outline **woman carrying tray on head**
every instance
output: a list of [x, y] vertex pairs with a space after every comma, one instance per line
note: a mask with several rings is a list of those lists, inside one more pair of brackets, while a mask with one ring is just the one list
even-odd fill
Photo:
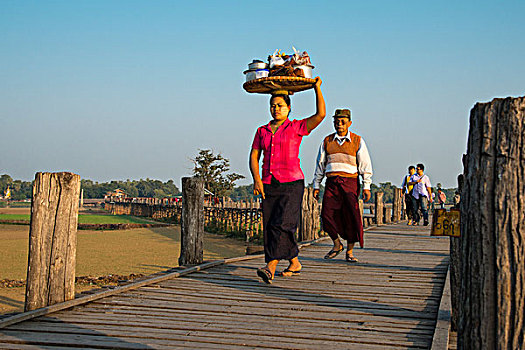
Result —
[[[273, 279], [277, 265], [280, 260], [289, 260], [289, 266], [282, 272], [282, 276], [291, 276], [299, 274], [302, 267], [298, 259], [299, 248], [294, 236], [299, 223], [304, 187], [304, 176], [300, 167], [299, 154], [299, 149], [302, 137], [307, 135], [320, 124], [326, 115], [324, 99], [320, 87], [322, 82], [320, 78], [316, 76], [314, 88], [316, 99], [316, 113], [310, 117], [304, 119], [291, 121], [287, 118], [291, 110], [291, 104], [289, 96], [278, 92], [270, 97], [270, 112], [273, 120], [257, 129], [250, 155], [250, 168], [254, 182], [254, 195], [262, 194], [262, 200], [264, 239], [264, 249], [266, 266], [258, 269], [257, 274], [265, 283], [270, 283]], [[259, 162], [261, 153], [264, 153], [261, 179]]]

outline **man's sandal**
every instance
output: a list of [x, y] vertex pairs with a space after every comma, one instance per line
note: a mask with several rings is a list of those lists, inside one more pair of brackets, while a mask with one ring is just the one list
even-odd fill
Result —
[[338, 250], [333, 250], [333, 249], [328, 252], [324, 257], [324, 259], [332, 259], [334, 258], [341, 253], [344, 249], [344, 247], [342, 247]]

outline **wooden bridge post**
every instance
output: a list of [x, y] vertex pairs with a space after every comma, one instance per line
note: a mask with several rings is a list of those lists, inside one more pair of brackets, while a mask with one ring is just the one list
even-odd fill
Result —
[[392, 211], [391, 207], [384, 205], [383, 211], [384, 213], [383, 218], [383, 222], [386, 224], [388, 224], [392, 222]]
[[375, 193], [375, 220], [377, 225], [379, 225], [383, 224], [383, 197], [384, 193], [379, 191]]
[[523, 180], [525, 173], [525, 97], [515, 98], [495, 99], [488, 103], [477, 103], [471, 111], [466, 162], [464, 169], [464, 184], [460, 202], [461, 216], [461, 285], [458, 332], [458, 349], [518, 349], [523, 347], [525, 336], [524, 318], [525, 310], [525, 187]]
[[301, 213], [301, 221], [299, 227], [298, 241], [305, 241], [312, 240], [318, 238], [318, 234], [320, 226], [319, 217], [320, 217], [318, 201], [314, 198], [313, 193], [313, 188], [309, 187], [304, 189], [303, 199]]
[[[459, 318], [459, 297], [461, 289], [461, 237], [454, 237], [450, 236], [450, 261], [449, 268], [450, 272], [451, 304], [451, 329], [456, 332]], [[457, 176], [458, 184], [458, 189], [459, 193], [462, 193], [463, 187], [463, 173]], [[466, 155], [463, 155], [463, 161], [465, 165]]]
[[396, 223], [400, 221], [402, 217], [401, 215], [403, 203], [402, 199], [403, 195], [403, 192], [401, 188], [394, 187], [393, 199], [392, 210], [393, 211], [392, 220]]
[[183, 201], [181, 227], [181, 251], [179, 259], [179, 265], [194, 265], [203, 263], [203, 246], [204, 224], [204, 183], [201, 178], [193, 177], [182, 177], [182, 191]]
[[29, 240], [29, 252], [25, 301], [25, 312], [61, 302], [74, 299], [75, 293], [75, 275], [76, 241], [80, 188], [80, 176], [69, 172], [51, 173], [37, 172], [33, 186]]
[[366, 228], [367, 226], [367, 221], [364, 216], [364, 204], [363, 199], [359, 199], [358, 203], [359, 207], [360, 215], [361, 215], [363, 227]]

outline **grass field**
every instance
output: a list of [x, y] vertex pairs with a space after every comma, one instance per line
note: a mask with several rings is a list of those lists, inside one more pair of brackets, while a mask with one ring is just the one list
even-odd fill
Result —
[[132, 216], [124, 215], [102, 215], [88, 214], [90, 215], [79, 214], [78, 223], [95, 224], [105, 224], [128, 223], [151, 223], [151, 220], [144, 219]]
[[[79, 214], [78, 221], [79, 223], [94, 224], [116, 224], [120, 223], [124, 224], [129, 223], [151, 223], [152, 221], [136, 217], [124, 215], [107, 215], [85, 214]], [[27, 221], [29, 224], [30, 218], [30, 214], [0, 214], [0, 221], [5, 220], [12, 220]]]
[[17, 220], [30, 222], [30, 215], [26, 214], [0, 214], [0, 220]]
[[[8, 204], [10, 208], [30, 208], [31, 206], [31, 202], [12, 202]], [[7, 203], [4, 201], [0, 201], [0, 208], [5, 208], [7, 207]]]

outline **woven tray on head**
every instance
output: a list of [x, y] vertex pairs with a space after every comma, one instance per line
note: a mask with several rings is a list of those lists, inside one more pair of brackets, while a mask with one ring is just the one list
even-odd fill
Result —
[[315, 79], [299, 77], [283, 76], [271, 76], [273, 77], [268, 77], [252, 80], [243, 84], [243, 88], [250, 93], [255, 93], [270, 94], [276, 91], [288, 91], [289, 94], [306, 90], [313, 88], [315, 84]]

